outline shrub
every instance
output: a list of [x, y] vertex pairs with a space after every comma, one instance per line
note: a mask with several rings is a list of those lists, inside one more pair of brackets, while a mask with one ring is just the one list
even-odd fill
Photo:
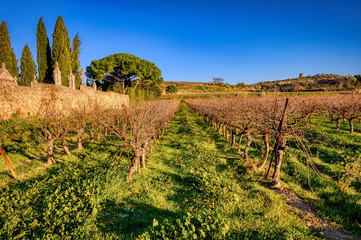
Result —
[[177, 93], [178, 91], [178, 87], [175, 85], [168, 85], [165, 90], [167, 94], [171, 94], [172, 95]]

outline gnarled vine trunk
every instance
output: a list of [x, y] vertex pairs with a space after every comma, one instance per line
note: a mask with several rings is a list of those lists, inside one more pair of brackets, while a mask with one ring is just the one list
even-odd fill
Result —
[[221, 135], [222, 127], [224, 125], [220, 124], [218, 126], [218, 134]]
[[241, 149], [242, 139], [244, 134], [241, 134], [239, 138], [238, 147], [237, 152], [238, 150], [239, 155], [241, 153]]
[[337, 129], [335, 130], [339, 131], [340, 129], [340, 125], [341, 119], [338, 119], [334, 122], [336, 122], [336, 125]]
[[350, 134], [353, 134], [354, 130], [354, 124], [355, 118], [350, 118], [352, 119], [348, 119], [350, 128]]
[[77, 130], [77, 147], [79, 150], [83, 149], [83, 143], [84, 129], [85, 128], [81, 127]]
[[49, 128], [45, 128], [44, 131], [46, 135], [46, 139], [47, 157], [47, 164], [52, 164], [56, 163], [56, 162], [53, 155], [54, 155], [53, 149], [53, 145], [55, 138], [53, 134], [52, 133]]
[[252, 142], [252, 139], [251, 132], [247, 131], [249, 132], [246, 132], [247, 143], [245, 148], [244, 151], [244, 160], [247, 160], [249, 157], [248, 152]]
[[273, 188], [281, 188], [280, 173], [283, 158], [283, 154], [286, 147], [286, 140], [285, 136], [286, 132], [284, 128], [287, 121], [288, 97], [286, 101], [285, 105], [278, 130], [276, 139], [274, 152], [275, 160], [275, 167], [273, 177]]
[[146, 150], [147, 149], [143, 148], [141, 150], [142, 166], [143, 169], [146, 169]]
[[258, 170], [262, 170], [266, 164], [269, 154], [270, 147], [269, 142], [269, 138], [268, 133], [265, 133], [264, 137], [263, 135], [263, 139], [265, 147], [265, 148], [261, 162], [257, 165], [256, 169]]
[[134, 173], [138, 170], [140, 170], [140, 157], [141, 155], [139, 150], [135, 150], [134, 152], [134, 156], [131, 162], [129, 170], [127, 176], [126, 181], [127, 183], [131, 183], [132, 181], [132, 177]]
[[90, 142], [91, 144], [94, 143], [94, 127], [95, 123], [93, 122], [91, 125], [91, 127], [89, 131], [90, 137]]
[[102, 133], [102, 126], [100, 126], [98, 127], [97, 136], [97, 141], [99, 141], [101, 137]]
[[281, 136], [279, 140], [279, 143], [276, 149], [275, 150], [275, 168], [273, 176], [273, 188], [281, 188], [280, 174], [281, 166], [282, 164], [284, 151], [286, 147], [286, 138], [283, 136]]
[[67, 155], [71, 155], [71, 153], [68, 148], [66, 144], [66, 142], [65, 135], [61, 137], [63, 147]]
[[236, 131], [233, 129], [231, 133], [232, 133], [231, 138], [231, 145], [232, 147], [235, 146], [236, 138]]

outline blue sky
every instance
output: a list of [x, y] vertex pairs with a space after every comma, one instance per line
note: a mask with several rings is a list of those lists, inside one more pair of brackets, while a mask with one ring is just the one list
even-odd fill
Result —
[[17, 1], [1, 0], [0, 5], [0, 21], [6, 20], [10, 33], [12, 46], [15, 50], [16, 56], [20, 59], [22, 48], [28, 43], [36, 62], [36, 28], [38, 20], [42, 15], [51, 42], [57, 16], [63, 16], [71, 41], [78, 31], [82, 41], [80, 58], [81, 66], [85, 69], [92, 60], [99, 59], [111, 54], [123, 52], [130, 53], [153, 62], [162, 70], [162, 75], [166, 81], [212, 81], [213, 77], [221, 77], [227, 82], [233, 84], [240, 82], [251, 83], [297, 77], [302, 72], [308, 75], [320, 73], [349, 74], [361, 74], [361, 0], [285, 0], [211, 1], [184, 0], [180, 1], [163, 0], [146, 1], [134, 0], [130, 1], [90, 0], [86, 1], [52, 0]]

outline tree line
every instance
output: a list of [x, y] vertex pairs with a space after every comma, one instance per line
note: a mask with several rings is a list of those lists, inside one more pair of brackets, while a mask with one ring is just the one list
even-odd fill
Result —
[[20, 74], [19, 76], [18, 61], [11, 45], [9, 32], [6, 21], [2, 21], [0, 25], [0, 62], [4, 62], [10, 74], [18, 80], [19, 85], [29, 86], [38, 72], [37, 81], [43, 83], [53, 83], [53, 70], [56, 62], [58, 62], [62, 75], [62, 84], [68, 87], [68, 77], [70, 70], [76, 76], [76, 86], [79, 86], [80, 82], [79, 70], [80, 66], [79, 58], [81, 41], [77, 33], [70, 44], [70, 39], [62, 16], [58, 16], [52, 36], [53, 36], [53, 41], [51, 46], [42, 16], [38, 21], [36, 34], [37, 52], [37, 69], [36, 67], [34, 59], [28, 44], [24, 46], [20, 59]]
[[[27, 43], [23, 48], [20, 60], [20, 74], [19, 76], [18, 61], [11, 45], [9, 32], [5, 20], [0, 25], [0, 63], [4, 62], [10, 74], [18, 79], [18, 85], [29, 86], [37, 71], [38, 75], [37, 81], [41, 83], [53, 83], [53, 71], [57, 62], [61, 71], [62, 85], [69, 86], [68, 76], [71, 71], [75, 77], [75, 84], [78, 89], [81, 80], [79, 74], [80, 63], [79, 58], [81, 41], [78, 33], [71, 42], [62, 16], [59, 16], [54, 27], [52, 45], [50, 43], [46, 28], [42, 16], [38, 21], [36, 34], [37, 52], [37, 68], [30, 49]], [[103, 91], [112, 91], [124, 94], [129, 94], [131, 98], [141, 98], [145, 100], [156, 99], [162, 94], [161, 84], [164, 82], [161, 76], [161, 70], [153, 63], [128, 53], [116, 53], [98, 60], [93, 60], [86, 70], [86, 74], [90, 82], [96, 83], [97, 87], [101, 87]]]

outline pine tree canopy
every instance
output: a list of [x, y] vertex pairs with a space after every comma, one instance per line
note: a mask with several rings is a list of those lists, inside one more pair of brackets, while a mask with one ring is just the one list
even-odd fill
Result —
[[41, 82], [52, 82], [52, 65], [51, 52], [49, 40], [47, 34], [47, 33], [43, 20], [42, 16], [38, 22], [36, 35], [37, 43], [37, 56], [38, 72], [39, 76], [38, 81]]
[[57, 19], [54, 30], [53, 35], [52, 53], [53, 59], [53, 64], [58, 61], [62, 77], [62, 83], [65, 87], [69, 85], [68, 81], [68, 77], [71, 66], [70, 40], [68, 36], [68, 32], [65, 26], [62, 16], [59, 16]]
[[20, 60], [21, 79], [20, 83], [24, 86], [30, 86], [31, 81], [34, 79], [34, 75], [36, 74], [36, 68], [34, 60], [29, 47], [27, 43], [23, 48], [22, 53]]
[[161, 94], [160, 86], [163, 81], [161, 74], [161, 70], [153, 63], [128, 53], [117, 53], [119, 54], [114, 54], [101, 59], [92, 61], [90, 66], [87, 67], [87, 77], [99, 82], [105, 91], [111, 86], [118, 82], [124, 84], [125, 88], [138, 86], [143, 89], [154, 91], [157, 95]]

